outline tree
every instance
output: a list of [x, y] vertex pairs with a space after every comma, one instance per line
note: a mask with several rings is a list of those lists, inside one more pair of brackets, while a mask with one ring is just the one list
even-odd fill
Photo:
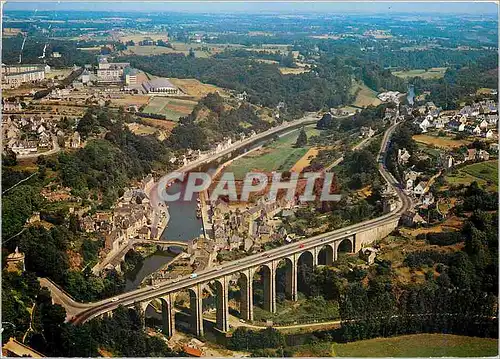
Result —
[[302, 127], [299, 133], [297, 140], [295, 144], [295, 147], [304, 147], [307, 143], [307, 135], [304, 129], [304, 127]]
[[17, 165], [17, 157], [13, 150], [9, 148], [5, 150], [2, 155], [2, 162], [4, 166], [13, 166]]
[[294, 60], [293, 52], [291, 51], [289, 51], [286, 56], [282, 56], [280, 60], [280, 66], [287, 67], [296, 67]]

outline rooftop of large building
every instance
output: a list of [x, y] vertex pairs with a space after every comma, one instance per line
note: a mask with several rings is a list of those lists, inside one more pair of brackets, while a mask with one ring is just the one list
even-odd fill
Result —
[[148, 91], [152, 89], [161, 88], [169, 88], [176, 89], [176, 88], [168, 79], [164, 78], [155, 78], [157, 79], [150, 80], [143, 83], [143, 85]]

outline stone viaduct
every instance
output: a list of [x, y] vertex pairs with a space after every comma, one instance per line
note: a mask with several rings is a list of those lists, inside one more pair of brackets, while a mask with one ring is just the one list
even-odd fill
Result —
[[284, 290], [286, 298], [293, 301], [297, 300], [299, 270], [311, 270], [318, 265], [332, 265], [338, 258], [340, 253], [351, 253], [359, 251], [363, 246], [385, 237], [397, 227], [399, 217], [377, 226], [353, 233], [344, 230], [341, 236], [326, 237], [320, 240], [318, 245], [311, 246], [299, 244], [290, 244], [281, 249], [295, 247], [296, 251], [288, 251], [281, 256], [271, 256], [266, 252], [256, 255], [262, 259], [256, 265], [241, 269], [237, 266], [226, 274], [220, 269], [211, 269], [214, 274], [211, 279], [199, 282], [193, 286], [171, 291], [134, 303], [131, 307], [139, 304], [144, 317], [147, 307], [155, 300], [159, 300], [161, 306], [163, 333], [168, 337], [172, 336], [175, 330], [175, 316], [174, 303], [177, 295], [181, 292], [189, 292], [190, 322], [190, 331], [197, 336], [203, 336], [203, 292], [209, 283], [214, 290], [216, 309], [216, 329], [225, 332], [229, 330], [229, 290], [230, 282], [237, 282], [240, 289], [240, 318], [246, 321], [253, 321], [254, 305], [253, 297], [254, 293], [253, 283], [255, 274], [259, 272], [263, 290], [263, 309], [272, 313], [276, 312], [277, 284], [277, 272], [279, 267], [284, 275]]

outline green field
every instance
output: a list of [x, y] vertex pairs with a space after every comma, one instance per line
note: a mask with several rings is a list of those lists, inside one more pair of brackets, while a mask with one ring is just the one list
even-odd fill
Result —
[[166, 116], [166, 120], [178, 121], [179, 117], [185, 116], [190, 113], [196, 104], [196, 102], [194, 101], [185, 100], [166, 97], [152, 97], [146, 107], [144, 108], [143, 113], [149, 113], [158, 114]]
[[473, 164], [465, 167], [462, 170], [470, 175], [493, 183], [498, 186], [498, 162], [495, 160], [491, 161], [488, 161], [480, 163]]
[[275, 325], [292, 325], [302, 323], [310, 323], [316, 321], [324, 322], [326, 321], [337, 320], [339, 317], [339, 311], [338, 302], [334, 301], [328, 301], [320, 297], [306, 299], [301, 293], [299, 296], [299, 300], [293, 302], [288, 300], [282, 301], [284, 302], [277, 301], [276, 309], [276, 313], [271, 313], [256, 305], [254, 307], [254, 322], [265, 322], [268, 320], [272, 320]]
[[[254, 170], [269, 172], [276, 171], [283, 171], [290, 170], [299, 159], [308, 151], [309, 147], [295, 148], [293, 147], [300, 131], [296, 130], [281, 137], [265, 147], [235, 161], [226, 168], [225, 171], [234, 173], [235, 179], [239, 180], [244, 179], [247, 173]], [[319, 135], [320, 131], [311, 126], [305, 128], [308, 139], [314, 135]]]
[[447, 68], [443, 67], [444, 68], [430, 68], [429, 70], [423, 69], [417, 69], [405, 71], [397, 71], [393, 72], [394, 75], [401, 78], [407, 78], [420, 77], [423, 79], [436, 79], [443, 78]]
[[458, 185], [461, 184], [468, 185], [475, 181], [482, 187], [491, 190], [497, 191], [498, 183], [498, 164], [497, 160], [488, 161], [472, 164], [459, 169], [457, 174], [446, 175], [446, 183]]
[[440, 357], [444, 356], [467, 357], [494, 356], [498, 355], [498, 339], [470, 337], [442, 334], [416, 334], [389, 338], [379, 338], [348, 343], [346, 344], [332, 344], [332, 355], [344, 357]]

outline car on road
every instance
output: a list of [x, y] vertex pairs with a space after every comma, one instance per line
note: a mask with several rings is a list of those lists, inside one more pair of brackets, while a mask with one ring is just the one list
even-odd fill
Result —
[[299, 244], [299, 248], [303, 248], [306, 246], [303, 244]]
[[198, 275], [195, 273], [193, 273], [189, 276], [192, 278], [196, 278]]
[[157, 285], [153, 285], [152, 289], [153, 287], [153, 289], [157, 289], [161, 286]]
[[116, 302], [120, 299], [116, 297], [114, 298], [113, 299], [112, 297], [111, 302]]
[[245, 323], [247, 322], [243, 319], [239, 319], [240, 322]]
[[264, 258], [267, 258], [271, 255], [269, 253], [265, 253], [261, 256]]

